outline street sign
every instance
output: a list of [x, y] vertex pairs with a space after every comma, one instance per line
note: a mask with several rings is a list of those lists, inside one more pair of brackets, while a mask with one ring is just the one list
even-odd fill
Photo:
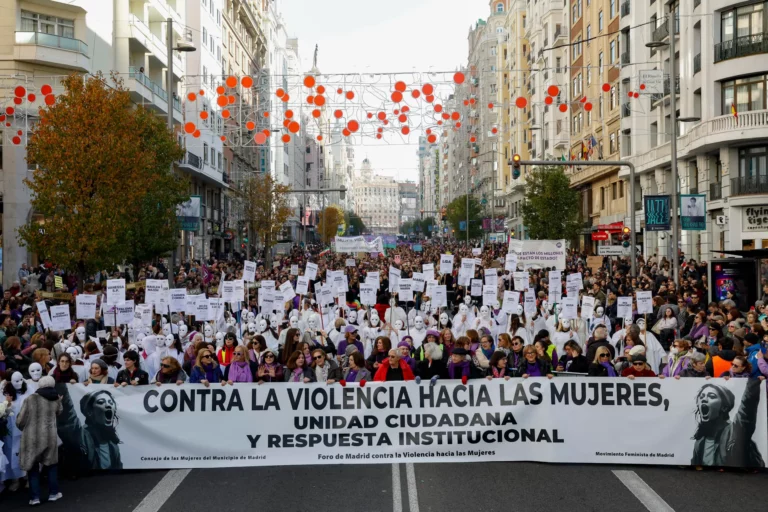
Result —
[[609, 234], [606, 232], [602, 231], [592, 232], [591, 237], [593, 241], [605, 241], [609, 239]]
[[621, 256], [628, 255], [630, 252], [629, 248], [625, 248], [620, 245], [613, 245], [609, 246], [608, 245], [604, 246], [598, 246], [598, 255], [603, 256]]

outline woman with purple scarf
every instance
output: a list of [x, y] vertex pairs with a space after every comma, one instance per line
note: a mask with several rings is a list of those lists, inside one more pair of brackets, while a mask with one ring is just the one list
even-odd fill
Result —
[[315, 372], [309, 367], [305, 365], [305, 357], [303, 353], [297, 350], [296, 349], [289, 357], [284, 373], [284, 382], [290, 382], [307, 383], [316, 381]]
[[458, 347], [453, 349], [447, 367], [449, 379], [462, 379], [465, 377], [468, 379], [470, 375], [470, 362], [466, 357], [469, 353], [464, 347]]
[[497, 350], [490, 356], [490, 373], [485, 377], [489, 380], [496, 378], [504, 378], [505, 380], [509, 380], [511, 376], [511, 372], [507, 366], [508, 361], [507, 354], [503, 351]]
[[532, 345], [528, 345], [523, 349], [523, 353], [525, 360], [521, 365], [518, 371], [522, 373], [522, 378], [535, 377], [541, 377], [545, 376], [550, 379], [553, 377], [551, 365], [549, 361], [538, 357], [538, 353], [536, 347]]
[[247, 348], [243, 345], [239, 345], [234, 348], [233, 359], [231, 363], [225, 368], [224, 375], [224, 381], [231, 385], [234, 383], [248, 383], [255, 382], [258, 369], [257, 364], [249, 360]]
[[278, 357], [276, 352], [271, 349], [267, 349], [262, 356], [260, 364], [257, 371], [257, 378], [259, 384], [266, 382], [284, 382], [283, 366], [278, 363]]
[[413, 348], [411, 344], [413, 340], [411, 337], [406, 335], [402, 339], [398, 344], [397, 347], [402, 359], [408, 364], [416, 376], [417, 369], [417, 363], [411, 356], [411, 352]]
[[605, 377], [617, 377], [617, 374], [611, 362], [611, 353], [607, 347], [599, 347], [596, 352], [594, 361], [590, 365], [588, 371], [588, 376]]
[[363, 345], [357, 338], [356, 332], [357, 328], [353, 325], [347, 325], [344, 330], [344, 338], [339, 343], [337, 348], [338, 358], [341, 359], [346, 353], [347, 346], [354, 345], [359, 352], [363, 353], [364, 349]]

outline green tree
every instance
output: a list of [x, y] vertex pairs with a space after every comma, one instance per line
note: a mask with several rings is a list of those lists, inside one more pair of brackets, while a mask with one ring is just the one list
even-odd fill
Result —
[[357, 236], [362, 234], [366, 232], [367, 228], [362, 219], [362, 218], [353, 212], [349, 211], [345, 211], [344, 216], [346, 228], [346, 236]]
[[579, 193], [570, 187], [570, 179], [565, 173], [562, 167], [540, 167], [534, 169], [528, 176], [526, 180], [525, 198], [522, 208], [523, 220], [530, 238], [544, 240], [564, 239], [568, 241], [576, 239], [580, 228], [579, 211]]
[[[77, 274], [81, 291], [85, 276], [124, 261], [131, 256], [130, 249], [135, 239], [129, 235], [140, 213], [147, 205], [147, 194], [155, 194], [156, 214], [164, 220], [175, 214], [175, 191], [169, 201], [158, 188], [167, 183], [172, 163], [183, 157], [183, 152], [162, 119], [141, 107], [134, 106], [120, 79], [113, 77], [111, 86], [101, 74], [88, 77], [73, 74], [62, 81], [65, 91], [56, 98], [55, 104], [40, 110], [39, 120], [32, 130], [27, 148], [27, 158], [30, 168], [35, 168], [31, 177], [25, 181], [31, 192], [31, 207], [45, 217], [45, 229], [34, 223], [21, 227], [18, 234], [20, 243], [43, 255], [67, 270]], [[156, 248], [141, 252], [141, 259], [157, 255]], [[155, 236], [174, 236], [166, 232]]]
[[[467, 195], [456, 197], [447, 207], [447, 219], [453, 230], [455, 230], [455, 237], [460, 240], [466, 239], [466, 231], [460, 229], [460, 225], [467, 220]], [[469, 234], [470, 238], [479, 238], [482, 234], [481, 207], [480, 203], [476, 197], [469, 195]]]
[[420, 221], [420, 225], [421, 233], [427, 238], [431, 238], [433, 233], [430, 229], [431, 226], [436, 226], [438, 221], [433, 217], [428, 217]]

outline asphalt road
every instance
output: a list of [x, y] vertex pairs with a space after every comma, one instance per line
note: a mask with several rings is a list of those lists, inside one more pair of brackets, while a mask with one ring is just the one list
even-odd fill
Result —
[[[349, 512], [524, 511], [584, 511], [661, 512], [700, 510], [737, 510], [744, 512], [768, 510], [764, 490], [768, 484], [768, 471], [755, 474], [738, 471], [697, 471], [675, 467], [582, 465], [561, 465], [537, 463], [400, 464], [272, 467], [165, 471], [128, 471], [118, 474], [106, 474], [61, 482], [62, 501], [41, 505], [46, 510], [89, 512], [140, 512], [281, 511]], [[0, 497], [0, 510], [7, 512], [29, 509], [26, 491]]]

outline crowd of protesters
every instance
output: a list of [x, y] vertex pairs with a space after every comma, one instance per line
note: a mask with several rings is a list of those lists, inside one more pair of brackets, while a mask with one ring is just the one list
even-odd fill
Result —
[[[768, 276], [764, 275], [760, 300], [740, 310], [738, 297], [708, 303], [707, 263], [681, 258], [680, 284], [673, 281], [669, 260], [637, 257], [638, 276], [631, 276], [629, 260], [614, 257], [599, 268], [587, 268], [586, 255], [569, 251], [561, 282], [549, 283], [547, 269], [529, 269], [527, 287], [536, 293], [536, 313], [526, 314], [521, 304], [512, 311], [502, 311], [499, 303], [480, 306], [480, 298], [469, 295], [469, 287], [459, 285], [458, 270], [433, 276], [447, 289], [448, 307], [435, 308], [425, 291], [404, 302], [389, 291], [389, 267], [398, 267], [404, 280], [431, 263], [438, 269], [441, 254], [453, 254], [455, 263], [464, 258], [480, 258], [473, 278], [483, 279], [485, 269], [498, 268], [498, 293], [514, 289], [513, 273], [505, 269], [506, 245], [485, 245], [478, 257], [465, 245], [446, 242], [425, 243], [417, 253], [406, 243], [379, 255], [364, 255], [348, 265], [350, 255], [299, 247], [270, 263], [259, 261], [253, 286], [247, 288], [243, 308], [229, 308], [218, 321], [199, 323], [181, 313], [155, 314], [152, 324], [109, 327], [98, 306], [95, 318], [74, 322], [69, 331], [45, 330], [37, 306], [42, 299], [50, 306], [57, 301], [38, 292], [72, 291], [71, 316], [75, 318], [76, 278], [46, 264], [30, 270], [24, 265], [12, 287], [4, 291], [0, 311], [0, 487], [14, 493], [27, 476], [33, 499], [39, 502], [38, 463], [53, 468], [48, 479], [56, 481], [57, 457], [46, 448], [44, 457], [21, 458], [22, 435], [32, 416], [55, 413], [55, 390], [68, 383], [116, 386], [178, 385], [184, 383], [227, 386], [242, 383], [335, 383], [452, 379], [556, 378], [561, 375], [638, 378], [763, 378], [768, 375]], [[173, 286], [194, 295], [218, 296], [220, 283], [243, 278], [244, 260], [211, 261], [185, 261], [173, 271]], [[144, 303], [143, 280], [168, 278], [168, 269], [163, 264], [101, 272], [86, 279], [81, 293], [100, 293], [107, 279], [123, 278], [130, 283], [126, 299]], [[318, 264], [318, 271], [305, 296], [295, 296], [274, 313], [260, 310], [258, 292], [261, 281], [291, 282], [294, 288], [308, 261]], [[566, 276], [580, 271], [583, 280], [580, 295], [595, 297], [593, 315], [562, 319], [560, 305], [549, 300], [554, 286], [565, 292]], [[319, 306], [312, 292], [330, 270], [345, 270], [347, 288], [331, 306]], [[631, 315], [619, 318], [617, 297], [632, 297], [638, 290], [653, 292], [653, 314], [638, 314], [635, 300]], [[371, 272], [380, 273], [375, 306], [361, 305], [360, 286]], [[35, 413], [23, 408], [35, 394]], [[51, 484], [51, 499], [62, 497]], [[69, 467], [68, 472], [76, 475], [81, 468]], [[63, 289], [54, 286], [60, 276]]]

